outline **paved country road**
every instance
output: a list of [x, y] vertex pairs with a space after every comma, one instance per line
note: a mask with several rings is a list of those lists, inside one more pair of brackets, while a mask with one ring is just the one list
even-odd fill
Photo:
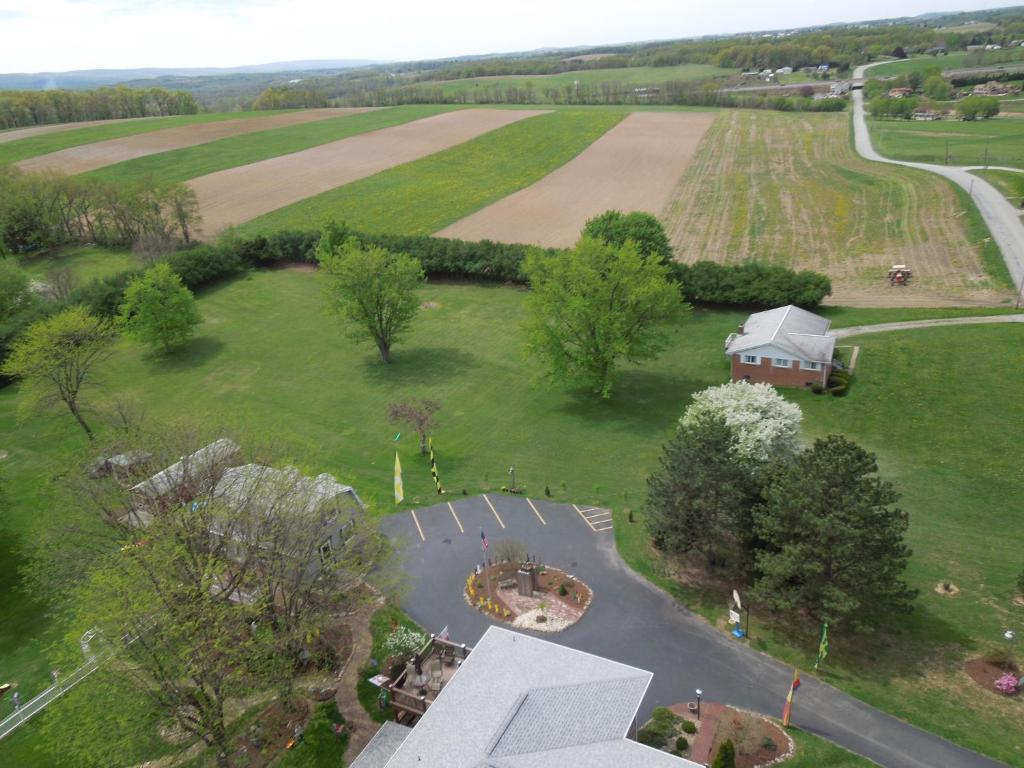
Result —
[[[543, 561], [574, 574], [594, 591], [593, 603], [579, 622], [562, 632], [537, 636], [654, 672], [654, 679], [638, 715], [645, 720], [655, 706], [693, 701], [695, 688], [702, 688], [705, 700], [720, 702], [780, 717], [793, 669], [732, 639], [677, 603], [673, 598], [633, 572], [617, 554], [610, 514], [602, 510], [494, 494], [475, 497], [452, 497], [452, 501], [389, 516], [382, 521], [383, 531], [399, 546], [398, 559], [410, 586], [402, 601], [406, 610], [418, 623], [436, 633], [447, 625], [452, 641], [474, 645], [492, 622], [465, 602], [462, 592], [468, 573], [482, 558], [480, 531], [485, 530], [492, 549], [503, 539], [516, 538]], [[965, 749], [886, 714], [804, 673], [794, 706], [793, 723], [889, 768], [992, 768], [1002, 764]]]
[[[855, 147], [858, 153], [865, 159], [920, 169], [938, 174], [952, 181], [971, 194], [975, 204], [988, 226], [992, 236], [1000, 248], [1014, 284], [1019, 289], [1024, 283], [1024, 228], [1017, 209], [1007, 201], [997, 189], [985, 180], [970, 173], [968, 169], [976, 166], [961, 167], [893, 160], [879, 155], [872, 146], [865, 117], [862, 90], [853, 90], [852, 95]], [[863, 79], [865, 71], [874, 64], [858, 66], [854, 73], [854, 81]]]
[[847, 327], [832, 330], [828, 333], [837, 338], [842, 338], [871, 333], [886, 332], [947, 326], [1004, 323], [1024, 323], [1024, 314], [1009, 314], [1005, 315], [976, 316], [882, 323]]

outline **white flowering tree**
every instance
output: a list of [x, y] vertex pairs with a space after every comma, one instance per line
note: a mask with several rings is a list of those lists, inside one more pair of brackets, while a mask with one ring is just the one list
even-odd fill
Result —
[[787, 401], [768, 383], [734, 382], [706, 389], [694, 395], [692, 404], [688, 407], [680, 421], [683, 426], [694, 426], [704, 417], [722, 418], [735, 435], [734, 450], [739, 457], [760, 462], [791, 455], [796, 452], [802, 413], [798, 405]]

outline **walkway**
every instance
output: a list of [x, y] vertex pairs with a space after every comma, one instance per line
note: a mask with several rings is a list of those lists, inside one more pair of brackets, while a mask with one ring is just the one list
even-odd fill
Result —
[[[503, 538], [521, 540], [531, 554], [575, 574], [594, 590], [594, 601], [583, 619], [564, 631], [544, 638], [653, 672], [654, 678], [638, 714], [643, 722], [655, 707], [690, 700], [696, 687], [703, 689], [705, 701], [718, 702], [779, 717], [792, 677], [792, 668], [739, 642], [708, 624], [631, 570], [617, 552], [612, 528], [597, 530], [580, 510], [589, 508], [489, 493], [486, 497], [459, 497], [407, 514], [390, 515], [380, 522], [383, 531], [399, 548], [398, 560], [410, 586], [403, 603], [410, 615], [431, 632], [448, 625], [452, 639], [472, 645], [483, 635], [491, 620], [466, 605], [459, 586], [482, 556], [480, 531], [484, 528], [493, 549]], [[793, 723], [889, 768], [992, 768], [1001, 764], [908, 724], [826, 684], [805, 672], [794, 710]], [[630, 525], [617, 519], [615, 525]]]
[[1003, 323], [1024, 323], [1024, 314], [1009, 314], [1005, 315], [975, 316], [883, 323], [846, 327], [829, 331], [829, 335], [839, 338], [844, 338], [863, 334], [935, 327], [948, 326]]
[[[1024, 285], [1024, 225], [1021, 221], [1019, 211], [992, 185], [983, 179], [970, 173], [969, 169], [977, 166], [962, 167], [893, 160], [880, 155], [873, 149], [865, 117], [862, 90], [853, 90], [852, 95], [855, 146], [858, 153], [865, 159], [920, 169], [938, 174], [952, 181], [971, 194], [973, 200], [989, 228], [991, 235], [1000, 248], [1014, 284], [1019, 288]], [[861, 79], [865, 70], [882, 62], [856, 67], [853, 80]]]

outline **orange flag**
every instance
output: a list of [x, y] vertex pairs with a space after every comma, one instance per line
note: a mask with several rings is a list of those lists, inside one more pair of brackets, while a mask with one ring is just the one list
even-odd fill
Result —
[[788, 693], [786, 698], [786, 702], [784, 707], [782, 720], [785, 727], [789, 727], [793, 700], [795, 692], [800, 687], [800, 678], [798, 669], [794, 669], [794, 676]]

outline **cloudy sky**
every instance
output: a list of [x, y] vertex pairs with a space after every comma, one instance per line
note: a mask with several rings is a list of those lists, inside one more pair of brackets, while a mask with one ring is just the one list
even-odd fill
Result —
[[379, 0], [372, 2], [345, 0], [0, 0], [0, 72], [63, 71], [77, 69], [200, 66], [229, 66], [304, 59], [360, 59], [405, 60], [469, 54], [671, 38], [881, 18], [938, 11], [984, 9], [1007, 4], [969, 0], [865, 0], [842, 4], [808, 0], [521, 0], [500, 3], [493, 0]]

